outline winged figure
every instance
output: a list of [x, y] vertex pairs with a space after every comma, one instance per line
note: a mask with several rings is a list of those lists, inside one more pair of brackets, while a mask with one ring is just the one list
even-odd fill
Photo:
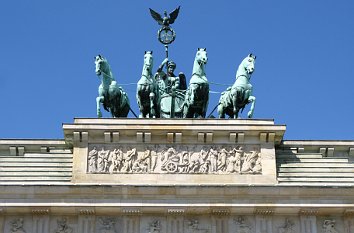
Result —
[[163, 17], [158, 13], [150, 8], [149, 7], [151, 15], [156, 21], [157, 21], [159, 25], [161, 25], [165, 27], [169, 27], [169, 25], [174, 23], [179, 13], [180, 7], [181, 6], [179, 6], [168, 15], [166, 9], [164, 12], [164, 17]]

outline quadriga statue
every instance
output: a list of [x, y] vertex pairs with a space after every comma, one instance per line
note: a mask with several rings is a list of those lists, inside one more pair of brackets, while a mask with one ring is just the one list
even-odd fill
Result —
[[252, 94], [253, 87], [249, 81], [255, 69], [255, 62], [256, 58], [253, 54], [249, 54], [240, 64], [236, 73], [236, 80], [232, 87], [228, 87], [221, 95], [218, 106], [218, 113], [220, 118], [225, 118], [225, 113], [231, 118], [238, 119], [240, 109], [241, 113], [247, 104], [251, 103], [250, 109], [248, 113], [248, 118], [252, 118], [253, 116], [256, 98]]
[[96, 73], [101, 79], [101, 83], [98, 89], [98, 97], [96, 98], [97, 108], [97, 115], [99, 118], [102, 117], [101, 109], [100, 108], [100, 104], [102, 103], [105, 110], [111, 113], [112, 117], [127, 117], [128, 113], [130, 109], [130, 103], [126, 92], [119, 86], [114, 78], [107, 59], [100, 55], [95, 56]]
[[193, 68], [192, 76], [190, 80], [189, 86], [186, 92], [183, 114], [183, 118], [205, 118], [208, 105], [209, 95], [209, 85], [208, 81], [206, 77], [205, 68], [208, 59], [207, 54], [206, 48], [198, 48], [195, 58]]
[[159, 101], [159, 96], [158, 87], [156, 82], [152, 73], [153, 65], [153, 58], [152, 51], [145, 51], [144, 58], [144, 62], [141, 77], [137, 84], [137, 91], [136, 96], [138, 105], [140, 111], [139, 118], [159, 118], [160, 114]]

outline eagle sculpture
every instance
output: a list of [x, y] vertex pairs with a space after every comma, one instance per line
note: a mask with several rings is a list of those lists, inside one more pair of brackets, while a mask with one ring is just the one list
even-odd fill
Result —
[[179, 13], [180, 7], [180, 6], [173, 11], [169, 14], [169, 16], [168, 17], [166, 9], [164, 12], [164, 17], [163, 17], [158, 13], [150, 8], [149, 7], [151, 15], [158, 23], [158, 24], [163, 26], [164, 27], [169, 27], [169, 25], [174, 23]]

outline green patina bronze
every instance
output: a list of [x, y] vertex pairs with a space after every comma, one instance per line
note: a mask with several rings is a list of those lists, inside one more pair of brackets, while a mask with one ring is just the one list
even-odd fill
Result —
[[[160, 113], [161, 118], [181, 118], [183, 113], [183, 108], [186, 86], [186, 79], [185, 75], [181, 72], [180, 72], [177, 77], [174, 73], [176, 65], [173, 61], [169, 61], [167, 57], [159, 67], [155, 75], [155, 78], [158, 84], [160, 97], [160, 109], [161, 115]], [[167, 66], [167, 71], [166, 74], [163, 70], [164, 66]]]
[[248, 113], [248, 118], [252, 118], [253, 116], [256, 98], [252, 94], [253, 88], [249, 81], [255, 69], [255, 64], [256, 56], [249, 54], [240, 64], [236, 73], [236, 80], [232, 87], [228, 87], [221, 95], [218, 106], [218, 113], [220, 118], [225, 118], [225, 114], [232, 118], [237, 119], [240, 109], [241, 113], [247, 104], [251, 103], [250, 109]]
[[153, 58], [152, 51], [146, 51], [144, 55], [144, 62], [141, 77], [137, 84], [137, 92], [136, 96], [139, 109], [140, 113], [138, 118], [159, 118], [160, 116], [159, 98], [159, 93], [157, 84], [152, 74], [153, 64]]
[[[150, 9], [151, 14], [161, 27], [158, 32], [158, 40], [165, 46], [166, 57], [161, 64], [154, 75], [152, 74], [153, 66], [153, 58], [152, 51], [146, 51], [144, 55], [144, 62], [141, 77], [137, 84], [137, 89], [136, 96], [140, 113], [138, 118], [205, 118], [209, 99], [209, 83], [207, 79], [205, 70], [208, 59], [206, 48], [198, 48], [194, 62], [192, 76], [190, 80], [188, 90], [187, 88], [185, 75], [181, 72], [175, 76], [176, 63], [168, 58], [168, 47], [175, 39], [176, 35], [170, 24], [174, 23], [179, 13], [180, 7], [178, 7], [168, 15], [165, 10], [163, 17], [158, 13]], [[253, 117], [256, 98], [252, 94], [252, 87], [250, 80], [255, 68], [255, 62], [256, 56], [249, 54], [241, 63], [237, 71], [235, 83], [229, 87], [222, 93], [218, 104], [213, 111], [217, 108], [219, 117], [224, 119], [226, 114], [231, 118], [238, 119], [240, 110], [242, 112], [247, 104], [252, 103], [248, 115], [249, 119]], [[114, 79], [108, 63], [106, 59], [99, 54], [95, 59], [97, 75], [101, 77], [102, 82], [98, 89], [99, 95], [96, 100], [97, 102], [97, 117], [103, 117], [100, 108], [100, 103], [102, 103], [105, 109], [111, 113], [113, 117], [127, 117], [130, 108], [128, 96]]]
[[207, 57], [207, 52], [205, 48], [198, 48], [195, 58], [194, 63], [192, 75], [186, 94], [184, 103], [183, 118], [205, 118], [206, 113], [208, 105], [209, 95], [209, 83], [207, 79], [205, 71], [205, 67], [207, 63], [208, 58]]
[[95, 57], [96, 73], [101, 79], [101, 83], [98, 89], [98, 97], [96, 98], [97, 108], [97, 115], [99, 118], [103, 116], [100, 109], [100, 104], [102, 103], [105, 110], [110, 112], [113, 117], [127, 117], [130, 107], [130, 103], [127, 95], [125, 91], [119, 86], [114, 78], [108, 62], [103, 56], [99, 55]]
[[156, 20], [158, 24], [162, 26], [160, 30], [158, 32], [158, 40], [163, 44], [167, 46], [167, 45], [172, 43], [175, 39], [176, 38], [176, 34], [174, 30], [170, 27], [170, 24], [173, 24], [178, 16], [180, 8], [181, 7], [178, 7], [168, 15], [167, 16], [167, 11], [164, 11], [164, 17], [163, 17], [158, 13], [152, 9], [150, 7], [150, 13], [152, 17]]

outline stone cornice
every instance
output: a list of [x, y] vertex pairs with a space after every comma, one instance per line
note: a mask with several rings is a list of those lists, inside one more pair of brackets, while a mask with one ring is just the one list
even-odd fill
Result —
[[[279, 144], [282, 139], [286, 129], [285, 125], [275, 125], [273, 120], [268, 120], [246, 119], [243, 120], [221, 119], [135, 119], [75, 119], [74, 124], [63, 124], [63, 128], [66, 142], [71, 143], [75, 143], [75, 136], [82, 132], [88, 132], [89, 142], [94, 143], [106, 142], [108, 138], [112, 138], [113, 133], [118, 135], [119, 131], [124, 131], [124, 135], [121, 135], [116, 139], [123, 140], [125, 136], [135, 140], [130, 143], [153, 142], [153, 137], [165, 135], [162, 142], [160, 137], [158, 142], [165, 143], [170, 141], [172, 134], [176, 134], [175, 142], [184, 140], [181, 137], [185, 138], [184, 142], [196, 143], [200, 139], [200, 135], [203, 134], [207, 142], [212, 142], [216, 136], [228, 143], [230, 139], [230, 133], [240, 133], [240, 142], [251, 136], [259, 136], [261, 143], [274, 143]], [[193, 141], [189, 140], [191, 136], [193, 136]], [[149, 139], [146, 141], [142, 140], [145, 138]], [[143, 136], [145, 133], [147, 136]], [[266, 141], [262, 141], [264, 138]]]

